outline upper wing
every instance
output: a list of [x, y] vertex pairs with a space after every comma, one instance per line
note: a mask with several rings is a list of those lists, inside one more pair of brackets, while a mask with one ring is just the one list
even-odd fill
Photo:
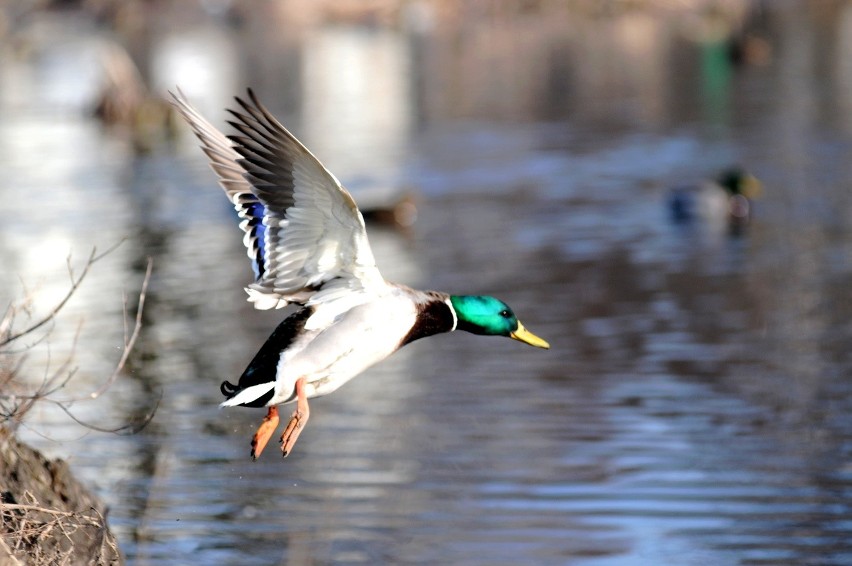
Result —
[[221, 184], [245, 220], [240, 225], [245, 230], [249, 256], [255, 260], [257, 278], [246, 290], [257, 308], [281, 307], [291, 302], [305, 303], [327, 283], [334, 280], [327, 293], [378, 290], [386, 285], [378, 270], [367, 239], [363, 218], [351, 196], [324, 166], [258, 102], [251, 89], [247, 101], [237, 98], [241, 111], [230, 111], [237, 120], [230, 122], [241, 134], [225, 137], [191, 107], [183, 96], [172, 95], [179, 110], [201, 141]]
[[179, 88], [176, 93], [170, 93], [174, 104], [181, 116], [187, 121], [202, 144], [202, 149], [210, 160], [210, 165], [219, 177], [219, 182], [242, 219], [239, 226], [245, 231], [244, 242], [257, 280], [261, 279], [265, 270], [265, 227], [263, 223], [266, 208], [251, 191], [251, 184], [244, 178], [245, 170], [237, 163], [241, 157], [227, 138], [191, 106]]

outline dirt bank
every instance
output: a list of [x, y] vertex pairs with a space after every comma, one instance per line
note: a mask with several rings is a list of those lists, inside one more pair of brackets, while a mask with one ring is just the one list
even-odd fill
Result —
[[5, 430], [0, 427], [0, 514], [2, 521], [0, 528], [0, 564], [53, 565], [75, 565], [79, 564], [118, 565], [125, 563], [116, 542], [106, 523], [106, 511], [102, 503], [73, 477], [67, 464], [61, 460], [49, 460], [37, 451], [20, 442]]

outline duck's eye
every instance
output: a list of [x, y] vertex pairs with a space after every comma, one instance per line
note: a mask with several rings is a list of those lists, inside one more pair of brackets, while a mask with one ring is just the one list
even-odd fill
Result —
[[511, 313], [507, 310], [503, 310], [499, 313], [501, 317], [505, 318], [509, 318], [511, 317]]

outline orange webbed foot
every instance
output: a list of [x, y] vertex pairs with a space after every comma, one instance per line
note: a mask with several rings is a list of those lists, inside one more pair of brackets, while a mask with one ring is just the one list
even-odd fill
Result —
[[267, 413], [252, 439], [251, 446], [252, 447], [251, 454], [252, 459], [256, 460], [260, 455], [277, 427], [279, 423], [279, 418], [277, 406], [270, 406]]
[[292, 415], [280, 439], [282, 454], [285, 457], [289, 455], [300, 434], [308, 422], [310, 411], [306, 395], [304, 391], [305, 379], [301, 378], [296, 382], [297, 408]]

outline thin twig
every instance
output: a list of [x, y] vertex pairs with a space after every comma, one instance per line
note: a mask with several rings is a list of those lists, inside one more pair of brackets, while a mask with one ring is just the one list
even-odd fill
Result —
[[[110, 387], [124, 367], [139, 336], [142, 325], [142, 315], [148, 286], [152, 272], [153, 259], [149, 257], [147, 265], [146, 272], [139, 295], [139, 300], [136, 312], [134, 328], [129, 340], [127, 340], [125, 331], [125, 341], [122, 355], [113, 373], [110, 377], [100, 388], [89, 395], [91, 399], [96, 399], [106, 391]], [[127, 305], [125, 299], [125, 314], [124, 319], [126, 325], [127, 315]]]
[[137, 433], [146, 427], [151, 421], [156, 414], [158, 408], [162, 398], [162, 390], [151, 409], [143, 418], [134, 422], [130, 422], [115, 428], [110, 428], [100, 427], [84, 421], [75, 416], [70, 410], [66, 403], [47, 398], [41, 400], [52, 403], [58, 407], [70, 418], [78, 424], [94, 431], [122, 435], [132, 435]]
[[[162, 392], [149, 412], [140, 420], [128, 423], [116, 428], [104, 428], [81, 420], [70, 411], [69, 404], [82, 399], [96, 399], [109, 389], [125, 366], [140, 334], [142, 326], [142, 317], [145, 299], [153, 268], [153, 259], [149, 257], [145, 275], [140, 292], [133, 331], [129, 338], [125, 337], [124, 349], [112, 375], [95, 391], [85, 397], [60, 401], [53, 399], [45, 395], [40, 395], [40, 399], [51, 403], [57, 406], [70, 418], [75, 422], [89, 429], [101, 432], [129, 435], [134, 434], [145, 428], [155, 415], [162, 397]], [[125, 302], [125, 325], [127, 318], [127, 306]], [[55, 391], [59, 388], [53, 388], [51, 392]], [[67, 382], [67, 378], [62, 384]]]
[[33, 512], [42, 512], [56, 516], [64, 516], [68, 517], [77, 515], [79, 512], [63, 511], [55, 509], [46, 508], [36, 505], [5, 503], [0, 503], [0, 511], [9, 510]]
[[[84, 265], [82, 272], [78, 278], [74, 280], [73, 271], [69, 270], [71, 277], [71, 285], [68, 291], [61, 301], [46, 315], [42, 319], [21, 331], [11, 335], [0, 342], [1, 347], [35, 331], [42, 326], [53, 320], [74, 294], [91, 267], [96, 249], [93, 248], [88, 260]], [[70, 255], [67, 261], [70, 267]]]
[[2, 549], [5, 556], [12, 561], [9, 563], [13, 566], [22, 566], [22, 562], [19, 561], [13, 554], [12, 548], [7, 545], [3, 537], [0, 537], [0, 549]]
[[75, 278], [73, 270], [71, 266], [71, 256], [69, 255], [66, 261], [71, 281], [71, 285], [67, 293], [53, 309], [39, 321], [19, 332], [0, 340], [0, 347], [12, 342], [34, 331], [54, 319], [77, 290], [92, 266], [101, 259], [116, 249], [124, 240], [122, 239], [102, 253], [97, 255], [97, 248], [94, 246], [79, 276]]
[[[51, 397], [66, 386], [76, 373], [77, 368], [71, 366], [80, 332], [80, 326], [75, 334], [71, 354], [59, 367], [52, 371], [46, 368], [41, 384], [32, 392], [22, 395], [13, 392], [0, 394], [0, 420], [20, 425], [24, 414], [38, 401], [45, 401], [58, 407], [75, 422], [91, 430], [121, 434], [132, 434], [142, 429], [153, 419], [160, 402], [158, 397], [151, 411], [142, 418], [113, 429], [100, 427], [84, 422], [71, 413], [70, 406], [77, 401], [97, 399], [111, 387], [125, 367], [140, 335], [144, 305], [153, 267], [153, 260], [149, 258], [138, 301], [133, 329], [128, 337], [128, 301], [125, 293], [124, 302], [124, 344], [122, 354], [111, 376], [96, 390], [84, 396], [60, 400]], [[15, 315], [22, 307], [13, 303], [6, 311], [0, 324], [4, 332], [0, 334], [0, 354], [9, 354], [3, 347], [23, 336], [31, 333], [53, 320], [79, 287], [92, 265], [116, 249], [120, 242], [99, 255], [94, 247], [79, 275], [75, 275], [69, 255], [67, 265], [71, 286], [65, 297], [42, 319], [20, 332], [11, 335]], [[11, 389], [22, 363], [20, 357], [15, 368], [0, 368], [0, 383], [7, 392]], [[44, 340], [50, 333], [49, 329], [38, 341]], [[31, 344], [20, 355], [31, 349]]]

